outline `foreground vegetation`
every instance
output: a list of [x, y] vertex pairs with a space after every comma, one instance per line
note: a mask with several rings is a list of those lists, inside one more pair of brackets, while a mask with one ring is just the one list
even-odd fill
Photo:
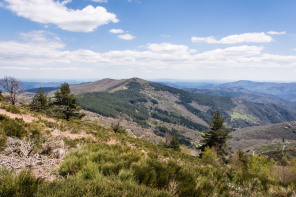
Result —
[[222, 164], [216, 156], [214, 151], [210, 149], [206, 149], [201, 159], [194, 158], [193, 161], [187, 160], [187, 156], [179, 158], [182, 162], [156, 155], [150, 152], [146, 156], [143, 152], [136, 150], [132, 150], [129, 146], [94, 144], [89, 144], [79, 150], [70, 153], [60, 167], [58, 173], [65, 178], [55, 180], [51, 182], [46, 181], [35, 178], [29, 171], [24, 171], [16, 176], [12, 171], [5, 169], [0, 169], [0, 196], [291, 196], [295, 195], [296, 183], [296, 159], [283, 163], [275, 163], [262, 156], [247, 157], [242, 152], [238, 152], [230, 161], [229, 164]]
[[[284, 157], [276, 161], [260, 155], [247, 155], [240, 150], [231, 155], [227, 154], [222, 150], [228, 137], [229, 130], [223, 128], [223, 122], [217, 114], [217, 122], [211, 125], [211, 130], [220, 132], [206, 132], [205, 141], [210, 147], [203, 147], [203, 153], [201, 157], [196, 157], [174, 145], [179, 143], [173, 143], [169, 146], [156, 145], [128, 135], [123, 129], [115, 126], [106, 129], [96, 123], [75, 119], [56, 119], [55, 123], [38, 118], [31, 122], [25, 122], [21, 119], [13, 119], [1, 114], [0, 119], [0, 151], [5, 150], [7, 138], [14, 137], [27, 141], [34, 142], [34, 151], [42, 154], [42, 144], [45, 144], [50, 137], [52, 131], [57, 130], [74, 134], [85, 132], [94, 138], [67, 138], [63, 139], [69, 151], [57, 169], [52, 169], [56, 176], [55, 180], [51, 181], [36, 177], [27, 169], [17, 173], [5, 168], [0, 168], [0, 196], [74, 196], [181, 196], [296, 196], [296, 158], [288, 159]], [[32, 112], [27, 104], [20, 107], [1, 103], [1, 107], [15, 114], [30, 114], [35, 117], [46, 116], [41, 112]], [[218, 143], [212, 143], [213, 138], [219, 137], [223, 137]]]

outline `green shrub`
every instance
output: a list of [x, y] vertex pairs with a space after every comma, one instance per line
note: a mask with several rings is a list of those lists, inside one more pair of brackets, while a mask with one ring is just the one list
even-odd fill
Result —
[[63, 138], [64, 143], [65, 141], [65, 145], [66, 145], [70, 148], [76, 148], [79, 142], [78, 140], [74, 140], [69, 138], [64, 137], [66, 138]]
[[272, 177], [272, 173], [273, 161], [269, 160], [263, 156], [254, 155], [249, 161], [247, 165], [248, 165], [248, 169], [249, 173], [260, 178], [262, 180], [266, 180], [270, 178], [274, 178]]
[[141, 164], [136, 164], [132, 166], [132, 168], [134, 175], [136, 181], [140, 184], [144, 184], [148, 186], [151, 185], [155, 184], [156, 180], [156, 174], [155, 170], [151, 166], [146, 163], [139, 163]]
[[108, 197], [115, 196], [117, 197], [122, 196], [145, 197], [153, 197], [151, 196], [160, 197], [168, 197], [173, 196], [167, 192], [162, 190], [158, 190], [146, 187], [147, 186], [138, 185], [132, 182], [123, 182], [117, 179], [108, 179], [99, 175], [96, 179], [92, 180], [86, 180], [74, 177], [71, 177], [67, 179], [58, 180], [51, 182], [46, 183], [39, 187], [37, 194], [34, 196], [38, 197], [69, 196], [75, 197], [78, 196], [93, 196]]
[[21, 109], [17, 106], [13, 105], [9, 105], [5, 107], [6, 110], [12, 113], [17, 114], [21, 114]]
[[194, 178], [192, 174], [186, 171], [183, 171], [179, 178], [180, 180], [178, 184], [178, 192], [180, 196], [197, 196], [196, 185], [195, 179]]
[[119, 177], [121, 181], [134, 181], [134, 176], [132, 172], [132, 171], [124, 169], [121, 169], [118, 175], [118, 177]]
[[7, 140], [7, 137], [4, 132], [0, 129], [0, 152], [1, 152], [5, 149]]
[[121, 127], [119, 123], [115, 124], [112, 124], [111, 127], [115, 133], [126, 133], [126, 130]]
[[17, 176], [13, 171], [3, 168], [1, 169], [0, 170], [0, 196], [7, 197], [5, 196], [25, 197], [29, 197], [34, 196], [34, 195], [37, 191], [39, 185], [42, 184], [43, 180], [39, 178], [35, 178], [31, 173], [30, 171], [21, 171]]
[[201, 158], [203, 163], [205, 164], [209, 164], [214, 166], [218, 165], [218, 158], [216, 152], [212, 149], [214, 148], [206, 147], [203, 153], [202, 154], [202, 158]]
[[26, 129], [25, 128], [25, 122], [21, 119], [15, 118], [17, 119], [11, 119], [6, 116], [0, 115], [0, 127], [4, 132], [6, 136], [12, 136], [20, 138], [20, 139], [24, 137], [27, 133]]
[[40, 140], [42, 135], [40, 130], [36, 129], [32, 129], [34, 130], [30, 130], [30, 136], [29, 136], [31, 140], [33, 140], [36, 146], [37, 144], [37, 147], [40, 143]]

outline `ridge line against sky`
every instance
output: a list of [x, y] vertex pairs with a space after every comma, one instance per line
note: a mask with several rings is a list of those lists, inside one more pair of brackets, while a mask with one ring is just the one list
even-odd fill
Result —
[[87, 0], [80, 1], [68, 0], [61, 1], [53, 0], [0, 0], [0, 77], [8, 75], [23, 79], [30, 79], [35, 78], [80, 80], [108, 78], [127, 78], [136, 77], [148, 79], [159, 79], [164, 78], [194, 80], [245, 80], [268, 81], [295, 81], [296, 67], [296, 29], [295, 25], [296, 15], [296, 2], [291, 0], [259, 0], [213, 0], [209, 1], [199, 0]]

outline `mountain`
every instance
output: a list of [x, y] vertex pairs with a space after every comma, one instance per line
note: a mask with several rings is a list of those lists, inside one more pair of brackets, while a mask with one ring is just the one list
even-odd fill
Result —
[[256, 92], [273, 95], [285, 100], [292, 102], [296, 102], [296, 83], [280, 83], [260, 82], [246, 81], [242, 80], [242, 81], [227, 83], [220, 85], [217, 87], [224, 88], [237, 88], [249, 90]]
[[187, 91], [136, 78], [123, 80], [104, 79], [99, 81], [78, 85], [71, 86], [71, 91], [76, 94], [80, 105], [85, 109], [105, 116], [116, 117], [122, 117], [132, 120], [145, 127], [156, 127], [163, 123], [167, 124], [170, 128], [174, 125], [178, 125], [183, 128], [201, 131], [206, 130], [211, 120], [211, 116], [215, 111], [219, 110], [226, 119], [228, 125], [235, 128], [284, 122], [296, 120], [296, 113], [274, 104], [263, 104], [250, 102], [243, 99], [192, 93]]
[[27, 89], [26, 92], [34, 93], [39, 92], [40, 89], [41, 88], [42, 88], [45, 93], [50, 93], [48, 92], [54, 91], [60, 88], [58, 87], [41, 87], [39, 88], [37, 88]]
[[235, 97], [244, 99], [248, 101], [259, 103], [270, 103], [282, 106], [286, 108], [291, 110], [296, 111], [296, 103], [287, 101], [279, 98], [279, 97], [273, 95], [256, 92], [245, 89], [237, 88], [228, 88], [214, 87], [216, 88], [206, 89], [188, 88], [184, 89], [194, 93], [206, 94], [207, 95], [220, 96]]
[[41, 87], [46, 87], [50, 88], [53, 87], [57, 87], [61, 84], [63, 83], [60, 82], [22, 82], [25, 90], [29, 92], [33, 89], [39, 89]]
[[158, 83], [169, 86], [181, 89], [186, 88], [212, 88], [217, 86], [221, 84], [223, 83], [218, 82], [204, 81], [190, 82], [168, 81], [163, 81], [159, 82], [155, 81]]

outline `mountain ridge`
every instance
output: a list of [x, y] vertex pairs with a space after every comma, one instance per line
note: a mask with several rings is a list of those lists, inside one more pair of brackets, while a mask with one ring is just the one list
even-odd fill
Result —
[[[227, 123], [235, 127], [242, 127], [259, 125], [264, 124], [277, 123], [296, 120], [296, 113], [274, 104], [262, 104], [250, 102], [240, 99], [234, 99], [227, 97], [212, 96], [201, 94], [196, 94], [183, 90], [136, 78], [119, 80], [105, 79], [86, 84], [71, 86], [71, 91], [77, 94], [78, 100], [81, 105], [87, 109], [99, 113], [103, 113], [102, 108], [108, 106], [109, 113], [112, 109], [115, 117], [121, 112], [129, 117], [131, 115], [126, 113], [134, 113], [135, 116], [144, 114], [145, 117], [141, 116], [139, 119], [152, 122], [150, 119], [153, 115], [153, 119], [169, 121], [168, 117], [176, 117], [175, 124], [177, 124], [181, 116], [197, 124], [205, 125], [209, 123], [211, 114], [217, 110], [221, 110], [226, 119]], [[203, 123], [195, 121], [195, 118], [205, 121]], [[111, 100], [114, 104], [110, 105]], [[135, 112], [140, 110], [141, 113]]]

